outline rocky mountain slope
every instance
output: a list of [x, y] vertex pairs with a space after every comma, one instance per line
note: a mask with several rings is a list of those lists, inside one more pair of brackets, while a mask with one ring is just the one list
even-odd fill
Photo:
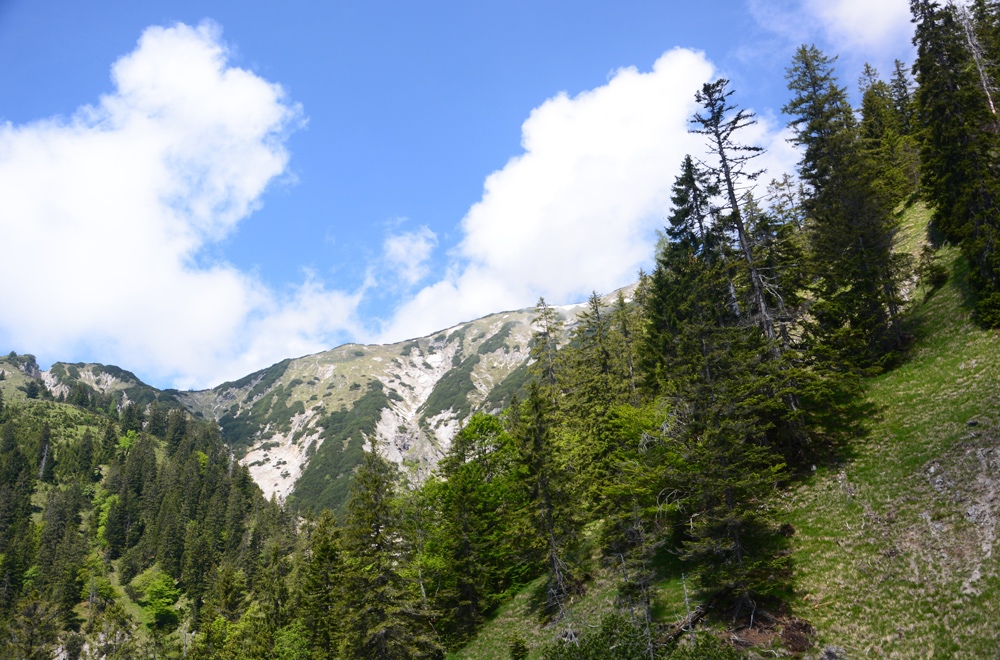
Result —
[[[55, 363], [49, 371], [39, 371], [33, 360], [18, 369], [28, 378], [40, 378], [53, 396], [68, 399], [77, 382], [96, 392], [114, 394], [117, 400], [147, 406], [155, 400], [163, 407], [182, 406], [198, 417], [216, 420], [224, 438], [268, 497], [293, 498], [304, 506], [340, 509], [348, 496], [350, 479], [370, 438], [374, 438], [386, 456], [419, 479], [433, 468], [465, 421], [475, 412], [501, 410], [527, 380], [533, 308], [492, 314], [427, 336], [388, 345], [347, 344], [329, 351], [283, 361], [235, 381], [202, 391], [157, 390], [141, 382], [134, 374], [109, 365]], [[585, 304], [557, 307], [568, 335]], [[604, 299], [610, 306], [616, 291]]]

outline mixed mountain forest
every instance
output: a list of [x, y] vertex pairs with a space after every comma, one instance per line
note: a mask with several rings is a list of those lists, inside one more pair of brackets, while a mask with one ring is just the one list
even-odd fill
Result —
[[[431, 474], [388, 461], [374, 437], [339, 486], [314, 470], [305, 479], [339, 501], [266, 498], [223, 434], [239, 424], [194, 417], [173, 393], [138, 387], [121, 398], [80, 385], [55, 397], [40, 380], [32, 356], [10, 354], [0, 364], [0, 657], [19, 660], [176, 658], [234, 660], [467, 658], [612, 659], [821, 657], [983, 657], [1000, 652], [1000, 637], [990, 624], [1000, 578], [992, 553], [996, 515], [997, 333], [1000, 322], [1000, 98], [1000, 1], [976, 0], [967, 8], [925, 0], [911, 0], [917, 61], [883, 74], [867, 66], [858, 82], [858, 106], [836, 72], [836, 57], [804, 44], [788, 65], [785, 116], [802, 156], [795, 175], [764, 182], [755, 162], [762, 149], [743, 140], [755, 118], [725, 78], [704, 84], [689, 129], [703, 138], [706, 155], [679, 162], [653, 268], [609, 304], [595, 293], [569, 330], [558, 308], [537, 301], [527, 371], [467, 420]], [[330, 419], [346, 428], [362, 413], [352, 409]], [[380, 383], [367, 385], [373, 401], [386, 398]]]

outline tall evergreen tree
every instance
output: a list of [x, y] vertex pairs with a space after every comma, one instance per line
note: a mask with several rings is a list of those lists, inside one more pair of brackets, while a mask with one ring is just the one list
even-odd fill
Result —
[[513, 585], [521, 584], [537, 576], [541, 557], [529, 547], [525, 547], [524, 538], [517, 526], [517, 515], [524, 503], [517, 481], [519, 476], [515, 468], [515, 449], [513, 440], [496, 417], [480, 413], [472, 417], [455, 438], [449, 451], [439, 464], [442, 480], [429, 482], [428, 486], [437, 502], [440, 517], [433, 543], [435, 550], [442, 558], [440, 598], [443, 630], [450, 642], [461, 643], [470, 639], [486, 614]]
[[918, 53], [914, 68], [918, 85], [915, 100], [922, 138], [921, 156], [922, 184], [934, 210], [933, 223], [945, 238], [959, 244], [970, 265], [970, 282], [977, 295], [976, 314], [981, 323], [988, 326], [1000, 325], [1000, 181], [996, 161], [998, 142], [996, 120], [966, 42], [966, 34], [955, 7], [928, 0], [911, 0], [911, 10], [916, 27], [914, 40]]
[[555, 420], [553, 408], [537, 382], [531, 382], [528, 399], [521, 405], [518, 425], [514, 432], [523, 487], [525, 492], [527, 523], [539, 548], [543, 548], [548, 575], [546, 590], [546, 608], [551, 615], [561, 618], [566, 614], [566, 599], [579, 586], [572, 558], [579, 536], [579, 520], [573, 503], [569, 475], [562, 463], [562, 457], [555, 438]]
[[913, 122], [913, 98], [911, 80], [906, 68], [902, 61], [895, 59], [893, 67], [893, 73], [889, 83], [895, 119], [902, 135], [907, 136], [912, 135], [914, 129]]
[[536, 316], [532, 322], [536, 329], [533, 336], [533, 344], [530, 351], [531, 357], [534, 361], [533, 370], [546, 390], [553, 405], [557, 403], [558, 376], [560, 356], [559, 352], [563, 323], [557, 310], [548, 305], [541, 296], [535, 308]]
[[419, 605], [411, 596], [400, 571], [403, 558], [400, 547], [399, 523], [394, 505], [396, 475], [392, 466], [380, 455], [373, 439], [361, 467], [354, 477], [346, 524], [343, 534], [346, 569], [344, 589], [345, 601], [349, 613], [345, 621], [348, 653], [350, 657], [366, 660], [390, 660], [428, 657], [436, 651], [438, 645], [428, 636]]
[[893, 207], [915, 190], [912, 176], [907, 176], [914, 163], [910, 160], [914, 153], [903, 136], [898, 115], [895, 108], [892, 89], [879, 76], [877, 71], [867, 63], [860, 81], [861, 100], [859, 131], [859, 145], [877, 175], [877, 183], [882, 187]]
[[340, 533], [331, 512], [324, 511], [311, 534], [308, 560], [303, 587], [304, 618], [309, 632], [310, 643], [315, 653], [324, 658], [338, 657], [343, 639], [343, 620], [346, 613], [343, 604], [343, 587], [344, 565], [341, 555]]
[[832, 67], [836, 58], [829, 58], [813, 46], [800, 46], [786, 75], [793, 98], [782, 110], [791, 116], [789, 124], [795, 131], [794, 141], [805, 148], [799, 167], [800, 175], [808, 187], [803, 204], [806, 211], [813, 269], [819, 284], [816, 293], [820, 299], [811, 310], [817, 322], [813, 327], [814, 335], [843, 361], [858, 368], [879, 364], [886, 354], [902, 347], [903, 331], [898, 317], [901, 304], [900, 286], [908, 264], [906, 257], [894, 252], [899, 224], [892, 214], [892, 199], [877, 183], [877, 172], [863, 152], [844, 88], [839, 87]]
[[59, 628], [58, 608], [50, 602], [43, 599], [36, 591], [22, 599], [18, 604], [13, 617], [7, 624], [0, 657], [11, 660], [49, 660], [55, 657]]
[[750, 184], [758, 178], [760, 172], [747, 170], [750, 161], [762, 152], [762, 148], [736, 142], [736, 134], [756, 123], [755, 114], [739, 108], [729, 100], [734, 91], [728, 89], [729, 80], [720, 79], [712, 83], [706, 83], [696, 95], [696, 100], [703, 108], [690, 121], [697, 127], [690, 130], [706, 136], [708, 149], [717, 162], [708, 167], [708, 171], [718, 182], [718, 188], [724, 202], [719, 210], [721, 222], [736, 233], [736, 248], [747, 274], [750, 288], [748, 318], [761, 329], [769, 340], [776, 340], [775, 318], [767, 293], [768, 285], [756, 262], [755, 249], [747, 227], [744, 207], [751, 195]]

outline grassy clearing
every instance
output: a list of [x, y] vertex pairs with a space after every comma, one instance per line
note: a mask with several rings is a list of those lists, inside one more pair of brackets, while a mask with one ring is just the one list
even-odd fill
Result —
[[[979, 329], [970, 320], [963, 262], [954, 248], [940, 252], [952, 275], [948, 283], [935, 293], [917, 289], [912, 303], [914, 342], [904, 363], [869, 382], [865, 398], [879, 412], [865, 421], [849, 458], [821, 467], [786, 498], [787, 514], [798, 532], [794, 540], [797, 588], [792, 607], [816, 626], [820, 643], [842, 645], [852, 656], [969, 658], [996, 657], [1000, 654], [1000, 632], [997, 627], [998, 562], [995, 555], [997, 503], [1000, 490], [1000, 414], [1000, 334]], [[906, 215], [907, 244], [916, 249], [920, 231], [926, 224], [926, 210], [917, 205]]]
[[[531, 649], [527, 660], [540, 660], [542, 647], [553, 641], [570, 623], [576, 633], [585, 635], [592, 629], [599, 627], [603, 616], [614, 611], [628, 611], [628, 606], [618, 602], [621, 575], [618, 568], [604, 561], [597, 545], [598, 524], [590, 524], [585, 531], [583, 552], [587, 556], [580, 571], [588, 577], [582, 594], [574, 596], [568, 607], [569, 619], [552, 626], [545, 626], [541, 607], [544, 600], [545, 578], [540, 578], [527, 585], [518, 593], [499, 607], [480, 630], [476, 638], [465, 647], [446, 656], [447, 660], [502, 660], [508, 658], [510, 642], [517, 637], [525, 639]], [[683, 571], [690, 570], [674, 555], [662, 550], [653, 560], [661, 580], [653, 586], [653, 618], [660, 623], [671, 624], [681, 621], [686, 615], [684, 595]], [[691, 607], [696, 606], [692, 581], [686, 583], [692, 598]]]
[[[540, 578], [528, 585], [512, 598], [499, 607], [472, 642], [462, 649], [446, 656], [447, 660], [501, 660], [509, 657], [509, 644], [514, 637], [525, 638], [530, 648], [528, 660], [539, 660], [543, 646], [554, 640], [557, 634], [566, 628], [565, 622], [553, 627], [543, 627], [539, 605], [543, 598], [544, 578]], [[592, 579], [588, 581], [584, 595], [575, 597], [570, 607], [572, 627], [579, 635], [599, 626], [602, 616], [616, 610], [619, 577], [615, 571], [595, 565], [591, 566]], [[659, 582], [655, 588], [654, 615], [659, 621], [672, 622], [681, 620], [685, 613], [682, 581], [678, 575]]]

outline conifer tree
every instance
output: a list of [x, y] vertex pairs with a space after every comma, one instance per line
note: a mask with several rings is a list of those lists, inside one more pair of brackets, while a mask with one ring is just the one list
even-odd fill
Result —
[[696, 94], [696, 100], [702, 107], [702, 111], [695, 114], [691, 121], [696, 127], [691, 132], [707, 136], [707, 147], [718, 163], [708, 166], [708, 172], [715, 178], [724, 203], [719, 210], [721, 219], [727, 227], [735, 230], [737, 249], [747, 273], [750, 289], [748, 316], [764, 333], [768, 340], [776, 340], [774, 316], [767, 294], [767, 284], [757, 265], [752, 239], [747, 229], [744, 206], [751, 194], [749, 184], [756, 180], [760, 172], [747, 170], [750, 161], [763, 151], [760, 147], [745, 145], [736, 141], [735, 134], [756, 123], [755, 115], [731, 103], [732, 90], [727, 89], [729, 81], [724, 78], [707, 84]]
[[96, 633], [91, 638], [91, 649], [96, 652], [94, 656], [106, 660], [134, 660], [139, 657], [137, 627], [125, 609], [117, 603], [112, 603], [106, 607], [99, 617], [95, 625]]
[[0, 652], [3, 658], [11, 660], [49, 660], [54, 657], [59, 628], [58, 608], [52, 603], [44, 600], [36, 590], [19, 601], [13, 616], [7, 625]]
[[443, 480], [429, 482], [427, 486], [436, 500], [440, 518], [433, 543], [436, 553], [442, 557], [440, 600], [442, 627], [449, 640], [460, 643], [469, 640], [486, 614], [498, 601], [498, 597], [512, 586], [536, 577], [540, 558], [529, 548], [523, 547], [522, 536], [516, 526], [518, 513], [524, 504], [517, 480], [514, 442], [498, 418], [478, 412], [456, 436], [448, 453], [438, 465]]
[[792, 117], [789, 124], [795, 131], [794, 142], [804, 147], [804, 156], [799, 165], [800, 176], [808, 187], [803, 203], [807, 216], [813, 271], [818, 280], [818, 302], [811, 310], [817, 322], [811, 329], [820, 342], [850, 366], [863, 368], [879, 364], [886, 354], [901, 348], [903, 333], [898, 318], [901, 303], [900, 286], [908, 264], [906, 257], [894, 252], [899, 224], [892, 214], [891, 198], [876, 183], [879, 175], [858, 144], [857, 129], [843, 88], [838, 86], [833, 70], [834, 59], [826, 56], [813, 46], [800, 46], [786, 75], [793, 97], [782, 110]]
[[701, 252], [704, 246], [714, 243], [712, 236], [718, 234], [718, 228], [713, 221], [713, 208], [712, 199], [719, 194], [718, 184], [710, 179], [709, 173], [697, 165], [690, 155], [686, 155], [681, 165], [681, 172], [675, 180], [672, 190], [671, 204], [673, 208], [666, 231], [667, 237], [672, 241], [689, 246], [694, 253]]
[[543, 550], [548, 575], [546, 590], [546, 608], [551, 615], [561, 618], [566, 614], [565, 600], [578, 587], [571, 558], [578, 539], [579, 521], [573, 505], [569, 476], [563, 465], [555, 438], [555, 420], [552, 407], [538, 383], [531, 382], [527, 400], [521, 405], [518, 425], [514, 431], [522, 486], [525, 490], [526, 518], [536, 544]]
[[167, 426], [167, 413], [161, 407], [158, 401], [154, 400], [149, 407], [147, 430], [151, 435], [162, 436], [166, 430]]
[[118, 434], [115, 425], [112, 421], [108, 420], [104, 428], [102, 438], [100, 455], [99, 460], [100, 463], [110, 462], [114, 456], [118, 445]]
[[893, 67], [893, 73], [889, 83], [895, 119], [902, 135], [907, 136], [912, 135], [914, 129], [913, 122], [913, 98], [910, 78], [902, 61], [895, 59]]
[[914, 40], [918, 53], [914, 68], [918, 85], [915, 98], [918, 120], [922, 128], [921, 162], [923, 187], [934, 210], [933, 225], [947, 239], [959, 244], [970, 265], [969, 279], [976, 294], [976, 315], [981, 323], [988, 326], [1000, 325], [1000, 180], [995, 157], [998, 150], [997, 121], [966, 43], [966, 35], [955, 7], [928, 0], [911, 0], [911, 10], [916, 27]]
[[546, 303], [541, 296], [535, 308], [536, 316], [532, 323], [536, 328], [530, 353], [534, 362], [533, 369], [545, 389], [553, 405], [557, 405], [557, 400], [559, 352], [563, 323], [557, 311]]
[[866, 63], [860, 82], [860, 90], [862, 95], [859, 131], [859, 145], [870, 162], [877, 175], [877, 182], [889, 197], [889, 203], [895, 206], [914, 190], [906, 171], [906, 159], [912, 152], [905, 148], [890, 86], [881, 80], [876, 70]]
[[303, 590], [304, 619], [309, 633], [310, 644], [315, 653], [324, 658], [332, 658], [339, 656], [343, 635], [343, 620], [346, 613], [343, 604], [343, 584], [344, 564], [341, 556], [340, 535], [335, 519], [329, 511], [324, 511], [311, 534], [308, 561], [305, 571]]
[[667, 440], [675, 444], [683, 462], [667, 461], [658, 472], [662, 481], [682, 494], [680, 508], [685, 511], [683, 554], [698, 564], [703, 587], [708, 591], [726, 590], [734, 597], [738, 608], [748, 604], [753, 595], [767, 589], [771, 576], [783, 577], [782, 561], [774, 553], [778, 535], [765, 503], [771, 498], [781, 471], [781, 461], [768, 450], [770, 418], [783, 416], [782, 395], [771, 388], [780, 370], [760, 329], [727, 321], [727, 293], [710, 264], [692, 260], [670, 264], [670, 270], [654, 277], [665, 310], [673, 310], [670, 315], [652, 314], [670, 340], [663, 355], [664, 392], [668, 395], [673, 419]]
[[642, 378], [638, 349], [645, 321], [644, 316], [644, 306], [649, 284], [649, 277], [642, 270], [631, 301], [626, 301], [624, 294], [619, 289], [611, 315], [612, 345], [616, 347], [615, 361], [624, 381], [623, 392], [627, 386], [627, 399], [633, 405], [639, 405], [639, 384]]
[[186, 433], [186, 420], [184, 411], [176, 408], [171, 410], [167, 417], [167, 425], [164, 438], [168, 451], [172, 454], [178, 449]]
[[346, 569], [344, 586], [345, 602], [349, 613], [345, 621], [348, 656], [361, 660], [390, 660], [428, 657], [438, 646], [427, 634], [419, 605], [411, 596], [400, 571], [403, 558], [400, 546], [399, 523], [394, 505], [396, 475], [394, 470], [380, 454], [373, 439], [360, 469], [354, 477], [346, 524], [343, 534]]

